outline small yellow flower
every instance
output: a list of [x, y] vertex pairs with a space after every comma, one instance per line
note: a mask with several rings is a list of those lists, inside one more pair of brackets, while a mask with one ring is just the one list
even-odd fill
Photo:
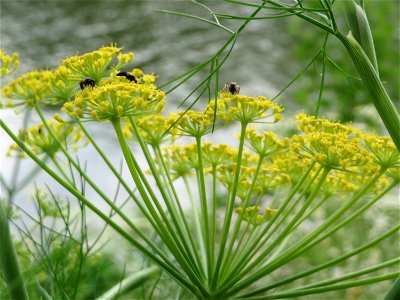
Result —
[[[70, 57], [61, 62], [61, 65], [64, 66], [70, 70], [72, 74], [72, 79], [78, 81], [83, 80], [86, 78], [91, 78], [97, 82], [105, 78], [110, 76], [110, 74], [117, 71], [124, 66], [132, 61], [134, 57], [134, 53], [123, 54], [119, 52], [123, 49], [112, 45], [110, 46], [106, 46], [92, 52], [77, 56]], [[112, 64], [116, 57], [118, 62], [112, 65]]]
[[71, 118], [101, 121], [120, 119], [129, 116], [135, 117], [157, 113], [163, 109], [165, 104], [165, 93], [145, 84], [134, 84], [126, 82], [122, 82], [121, 79], [110, 79], [101, 81], [98, 87], [91, 89], [86, 89], [80, 93], [78, 93], [73, 101], [65, 103], [62, 110], [68, 114]]
[[9, 99], [13, 102], [10, 106], [19, 106], [24, 105], [29, 107], [33, 107], [39, 102], [46, 100], [48, 91], [49, 91], [53, 75], [51, 71], [32, 71], [21, 76], [13, 81], [2, 88], [2, 92], [4, 97]]
[[137, 126], [141, 135], [147, 143], [153, 146], [158, 146], [164, 142], [167, 138], [172, 137], [168, 134], [165, 134], [169, 127], [168, 119], [161, 115], [157, 114], [153, 115], [145, 116], [136, 121]]
[[[170, 172], [173, 179], [177, 179], [181, 177], [191, 176], [196, 168], [198, 168], [198, 160], [194, 157], [197, 157], [196, 147], [195, 143], [191, 145], [185, 145], [187, 146], [178, 145], [170, 146], [162, 148], [163, 156], [165, 159], [168, 168]], [[191, 157], [187, 156], [191, 154]]]
[[18, 59], [18, 53], [14, 53], [10, 56], [6, 54], [6, 52], [2, 49], [0, 49], [0, 78], [2, 78], [7, 75], [15, 71], [18, 67], [20, 63]]
[[246, 142], [247, 140], [248, 145], [254, 152], [263, 157], [268, 156], [273, 153], [280, 151], [284, 149], [288, 146], [288, 139], [280, 140], [277, 137], [277, 135], [269, 131], [265, 131], [261, 133], [257, 133], [254, 128], [246, 129], [245, 138]]
[[[264, 97], [250, 97], [237, 94], [232, 95], [231, 93], [221, 92], [219, 98], [210, 102], [207, 106], [206, 113], [212, 116], [216, 114], [218, 118], [228, 122], [235, 120], [245, 123], [252, 123], [257, 122], [268, 117], [274, 117], [274, 121], [270, 121], [273, 123], [282, 119], [280, 113], [283, 109], [280, 106], [269, 100]], [[215, 101], [217, 101], [217, 106], [215, 105]], [[217, 110], [215, 114], [215, 106]]]
[[206, 142], [202, 144], [202, 152], [203, 158], [205, 163], [215, 167], [221, 164], [225, 164], [233, 161], [237, 156], [237, 150], [225, 144], [216, 144], [214, 145], [210, 142]]
[[211, 132], [213, 127], [213, 118], [209, 115], [205, 113], [192, 110], [189, 110], [186, 112], [170, 113], [169, 120], [170, 126], [175, 125], [172, 131], [174, 134], [185, 135], [196, 137], [200, 137], [205, 135]]
[[361, 146], [361, 141], [359, 137], [359, 131], [348, 126], [338, 123], [329, 121], [325, 119], [318, 119], [302, 114], [296, 117], [300, 123], [299, 128], [306, 134], [293, 136], [290, 140], [291, 144], [291, 149], [297, 153], [314, 160], [329, 169], [350, 169], [354, 166], [357, 166], [369, 163], [371, 159], [371, 155]]
[[400, 168], [400, 154], [393, 142], [391, 138], [386, 136], [378, 136], [370, 134], [361, 134], [361, 137], [368, 150], [372, 153], [373, 161], [381, 167], [387, 169], [393, 167]]
[[[31, 151], [37, 155], [46, 154], [49, 156], [54, 156], [56, 152], [60, 150], [60, 145], [47, 130], [44, 124], [41, 123], [30, 127], [25, 130], [20, 130], [19, 137], [29, 147]], [[80, 146], [80, 142], [83, 137], [83, 133], [79, 128], [72, 125], [71, 124], [61, 123], [55, 120], [49, 120], [47, 123], [61, 144], [68, 144], [69, 147], [76, 150]], [[10, 148], [8, 155], [15, 151], [19, 151], [19, 147], [13, 144]]]

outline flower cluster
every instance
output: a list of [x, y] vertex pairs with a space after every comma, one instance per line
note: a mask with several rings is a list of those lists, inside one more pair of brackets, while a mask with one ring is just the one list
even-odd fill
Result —
[[[79, 56], [73, 56], [68, 58], [61, 62], [61, 65], [71, 70], [71, 79], [80, 81], [86, 78], [91, 78], [97, 82], [104, 78], [109, 77], [112, 73], [117, 71], [124, 66], [132, 61], [134, 57], [134, 53], [125, 53], [127, 54], [120, 53], [122, 49], [115, 46], [116, 45], [111, 45], [99, 49]], [[112, 65], [112, 63], [116, 57], [118, 62]]]
[[193, 110], [189, 110], [186, 112], [170, 113], [169, 120], [170, 126], [174, 126], [173, 131], [174, 134], [182, 135], [186, 135], [195, 137], [199, 137], [203, 136], [212, 131], [213, 125], [213, 116], [202, 112], [198, 112]]
[[12, 56], [7, 55], [3, 49], [0, 49], [0, 78], [2, 78], [7, 75], [15, 71], [18, 67], [20, 63], [18, 59], [18, 53], [13, 53]]
[[[76, 150], [82, 144], [83, 134], [79, 128], [70, 124], [61, 123], [55, 120], [48, 120], [47, 125], [55, 136], [56, 140], [48, 130], [44, 123], [40, 123], [30, 127], [25, 130], [20, 130], [19, 135], [20, 140], [24, 141], [25, 145], [29, 147], [32, 152], [37, 155], [45, 154], [51, 157], [54, 156], [57, 151], [59, 151], [61, 146], [67, 144], [71, 148]], [[20, 156], [23, 155], [18, 145], [14, 144], [9, 148], [7, 155], [11, 156], [13, 152], [18, 152]]]
[[269, 117], [273, 117], [273, 121], [270, 123], [275, 123], [284, 118], [280, 114], [282, 111], [282, 107], [269, 100], [264, 97], [250, 97], [237, 94], [232, 95], [231, 93], [221, 91], [220, 96], [217, 100], [210, 101], [206, 109], [206, 114], [213, 116], [215, 114], [218, 118], [227, 122], [234, 120], [245, 123], [254, 123]]
[[245, 135], [245, 139], [252, 150], [260, 156], [264, 157], [268, 156], [285, 148], [287, 148], [289, 140], [287, 137], [283, 140], [278, 140], [277, 135], [269, 131], [265, 131], [261, 133], [257, 133], [255, 129], [251, 128], [246, 130]]
[[329, 169], [335, 169], [350, 170], [352, 167], [367, 164], [370, 160], [370, 153], [365, 149], [360, 146], [361, 139], [358, 137], [359, 131], [348, 126], [335, 122], [331, 122], [325, 119], [317, 119], [306, 115], [302, 114], [297, 117], [299, 121], [299, 129], [305, 133], [301, 135], [296, 135], [291, 138], [291, 149], [296, 152], [319, 163]]
[[43, 101], [47, 96], [47, 92], [49, 91], [53, 75], [51, 71], [43, 70], [41, 71], [34, 71], [27, 73], [16, 79], [7, 85], [2, 88], [3, 97], [10, 99], [10, 101], [5, 105], [8, 107], [13, 107], [18, 106], [25, 105], [29, 107], [34, 107], [39, 101]]
[[155, 88], [154, 84], [139, 84], [128, 82], [124, 82], [123, 79], [113, 78], [100, 81], [99, 86], [92, 89], [89, 88], [76, 95], [73, 101], [65, 103], [62, 109], [65, 112], [73, 119], [79, 119], [100, 121], [113, 120], [131, 116], [134, 117], [157, 113], [163, 109], [165, 104], [165, 93]]

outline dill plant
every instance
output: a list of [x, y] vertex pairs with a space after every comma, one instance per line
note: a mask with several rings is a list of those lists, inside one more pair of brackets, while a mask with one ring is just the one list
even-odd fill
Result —
[[[201, 110], [179, 111], [165, 115], [166, 94], [157, 87], [154, 74], [146, 74], [138, 69], [130, 70], [137, 82], [116, 75], [120, 69], [132, 61], [134, 56], [113, 45], [85, 54], [66, 58], [56, 70], [36, 71], [25, 74], [3, 87], [4, 107], [36, 112], [41, 123], [15, 133], [0, 119], [1, 128], [15, 143], [8, 154], [29, 157], [86, 209], [90, 210], [153, 265], [126, 278], [98, 297], [115, 298], [123, 291], [128, 293], [140, 283], [156, 276], [161, 269], [166, 277], [176, 282], [182, 291], [175, 294], [182, 298], [215, 299], [239, 298], [258, 299], [276, 299], [326, 293], [393, 279], [399, 276], [397, 256], [332, 277], [325, 273], [379, 245], [383, 240], [397, 238], [399, 224], [377, 233], [374, 237], [336, 255], [326, 254], [323, 261], [313, 266], [308, 265], [288, 275], [280, 271], [293, 265], [314, 247], [321, 247], [343, 229], [350, 225], [399, 184], [400, 155], [391, 138], [362, 132], [352, 126], [305, 114], [297, 115], [298, 132], [282, 139], [272, 131], [283, 121], [283, 107], [264, 96], [247, 96], [223, 90]], [[124, 189], [137, 214], [132, 218], [127, 207], [119, 204], [96, 183], [79, 161], [79, 151], [73, 155], [72, 150], [84, 145], [92, 147], [101, 162], [109, 168], [109, 176], [116, 178], [119, 186]], [[131, 178], [125, 179], [103, 151], [87, 127], [87, 122], [97, 122], [99, 127], [108, 127], [114, 130], [125, 165]], [[8, 228], [2, 226], [2, 234], [8, 235], [1, 253], [10, 253], [7, 259], [2, 259], [2, 271], [9, 288], [9, 295], [26, 290], [13, 248]], [[212, 135], [236, 125], [239, 129], [238, 143], [212, 143]], [[307, 230], [307, 223], [328, 203], [334, 208], [331, 213]], [[61, 111], [50, 120], [43, 114], [43, 105], [62, 104]], [[79, 89], [79, 83], [90, 76], [96, 84]], [[101, 198], [112, 211], [107, 213], [97, 205]], [[73, 298], [80, 297], [77, 287], [71, 294], [63, 294]], [[6, 225], [9, 218], [3, 213], [0, 220]], [[20, 299], [28, 299], [29, 290], [20, 296]], [[135, 143], [140, 148], [140, 154], [131, 147]], [[155, 240], [145, 229], [150, 228]], [[154, 288], [146, 294], [153, 295]], [[146, 223], [138, 222], [139, 217]]]

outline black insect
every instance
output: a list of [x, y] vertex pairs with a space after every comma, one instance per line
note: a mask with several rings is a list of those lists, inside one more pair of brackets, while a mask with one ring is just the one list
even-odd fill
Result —
[[37, 131], [39, 135], [40, 134], [42, 133], [42, 129], [39, 127]]
[[83, 89], [89, 86], [93, 88], [95, 85], [95, 80], [91, 78], [87, 78], [83, 80], [79, 83], [80, 85], [81, 90], [85, 90]]
[[231, 93], [232, 95], [239, 94], [240, 90], [240, 85], [235, 82], [229, 82], [227, 83], [226, 83], [224, 88], [225, 90], [226, 91]]
[[120, 72], [115, 75], [118, 76], [122, 76], [129, 80], [130, 82], [135, 81], [133, 82], [137, 83], [137, 80], [135, 76], [127, 72], [120, 71]]

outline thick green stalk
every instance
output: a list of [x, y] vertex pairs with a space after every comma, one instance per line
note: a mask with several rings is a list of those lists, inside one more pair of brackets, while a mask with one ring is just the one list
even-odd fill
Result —
[[335, 34], [340, 41], [344, 44], [350, 55], [362, 81], [372, 100], [385, 126], [399, 151], [400, 151], [400, 116], [394, 104], [387, 93], [381, 81], [377, 72], [360, 45], [354, 38], [350, 32], [346, 37], [340, 33]]
[[398, 277], [388, 293], [385, 296], [384, 300], [395, 300], [400, 298], [400, 276], [399, 279]]
[[0, 270], [3, 276], [5, 282], [7, 286], [10, 299], [15, 300], [25, 300], [29, 299], [22, 274], [20, 269], [16, 252], [14, 246], [9, 226], [9, 222], [10, 208], [8, 207], [1, 200], [0, 205]]

